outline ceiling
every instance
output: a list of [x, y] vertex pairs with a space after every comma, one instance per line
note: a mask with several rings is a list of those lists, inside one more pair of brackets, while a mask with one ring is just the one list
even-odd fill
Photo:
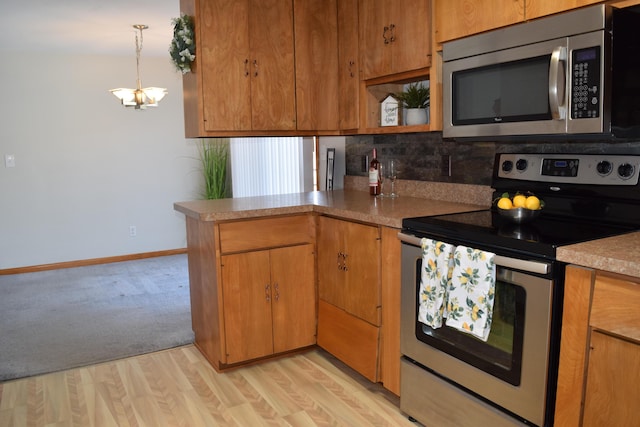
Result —
[[0, 50], [42, 51], [72, 54], [103, 55], [135, 55], [135, 35], [137, 31], [132, 26], [136, 24], [144, 24], [150, 27], [143, 32], [143, 45], [142, 56], [157, 56], [168, 55], [168, 49], [171, 41], [173, 28], [172, 19], [179, 16], [179, 0], [0, 0]]

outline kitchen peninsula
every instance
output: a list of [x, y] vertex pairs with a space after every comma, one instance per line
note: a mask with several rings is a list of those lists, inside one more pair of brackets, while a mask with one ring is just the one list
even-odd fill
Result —
[[196, 345], [218, 371], [318, 344], [372, 381], [379, 382], [394, 393], [399, 394], [399, 343], [400, 243], [396, 236], [405, 217], [445, 214], [487, 208], [491, 202], [491, 188], [482, 186], [407, 181], [398, 183], [399, 198], [374, 198], [366, 192], [348, 188], [366, 188], [358, 177], [348, 177], [343, 191], [317, 192], [218, 200], [198, 200], [175, 203], [174, 208], [186, 215], [193, 328]]

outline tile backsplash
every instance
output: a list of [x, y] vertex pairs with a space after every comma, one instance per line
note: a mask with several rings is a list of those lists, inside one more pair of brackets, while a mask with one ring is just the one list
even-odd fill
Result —
[[[377, 148], [378, 158], [381, 162], [391, 158], [398, 159], [401, 165], [399, 178], [405, 180], [428, 181], [467, 184], [490, 185], [495, 154], [509, 152], [542, 153], [596, 153], [619, 154], [640, 154], [640, 142], [600, 142], [591, 140], [583, 142], [545, 142], [475, 142], [443, 140], [441, 132], [427, 133], [353, 136], [346, 139], [346, 176], [367, 176], [366, 158], [370, 160], [373, 148]], [[450, 160], [450, 176], [443, 174], [443, 162]]]

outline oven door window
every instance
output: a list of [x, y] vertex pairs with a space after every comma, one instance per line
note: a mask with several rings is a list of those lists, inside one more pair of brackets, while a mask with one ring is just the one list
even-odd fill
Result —
[[[526, 292], [521, 286], [498, 279], [496, 283], [493, 314], [491, 330], [487, 342], [481, 340], [450, 327], [446, 326], [437, 329], [433, 329], [417, 320], [418, 316], [417, 309], [415, 314], [416, 334], [417, 339], [450, 355], [509, 383], [516, 386], [520, 384], [526, 298]], [[417, 261], [417, 277], [420, 281], [421, 260]], [[418, 282], [415, 289], [419, 289]], [[418, 297], [416, 292], [416, 302]]]

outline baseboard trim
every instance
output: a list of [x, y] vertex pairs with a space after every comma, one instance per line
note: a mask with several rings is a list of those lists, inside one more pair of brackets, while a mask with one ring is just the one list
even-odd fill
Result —
[[0, 275], [7, 275], [42, 271], [69, 268], [118, 262], [164, 256], [174, 255], [187, 253], [187, 248], [183, 248], [179, 249], [167, 250], [116, 256], [73, 261], [22, 267], [6, 269], [0, 269]]

